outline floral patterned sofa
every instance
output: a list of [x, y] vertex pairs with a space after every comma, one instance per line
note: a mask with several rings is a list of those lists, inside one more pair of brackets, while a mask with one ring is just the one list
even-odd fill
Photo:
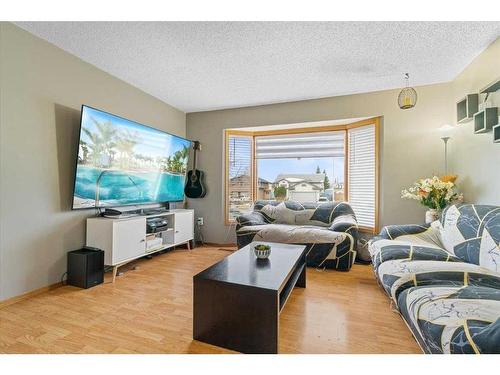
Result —
[[447, 207], [443, 212], [441, 220], [433, 222], [430, 226], [412, 225], [386, 226], [379, 235], [370, 241], [369, 248], [376, 277], [382, 287], [389, 296], [425, 353], [500, 353], [500, 207], [484, 205], [461, 204]]
[[308, 266], [330, 268], [345, 271], [350, 269], [356, 259], [356, 247], [358, 236], [358, 228], [354, 213], [350, 205], [346, 202], [300, 203], [293, 201], [256, 201], [252, 213], [244, 215], [238, 217], [236, 230], [238, 249], [254, 241], [264, 241], [295, 244], [303, 244], [307, 246], [307, 254], [306, 261]]

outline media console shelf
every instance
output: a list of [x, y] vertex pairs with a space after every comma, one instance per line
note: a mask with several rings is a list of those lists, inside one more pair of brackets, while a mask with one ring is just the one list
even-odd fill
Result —
[[[113, 283], [115, 280], [118, 267], [138, 258], [182, 244], [187, 244], [188, 250], [191, 250], [190, 243], [194, 237], [194, 211], [187, 209], [174, 209], [164, 213], [124, 218], [91, 217], [87, 219], [86, 240], [86, 245], [102, 249], [105, 253], [105, 265], [113, 267]], [[154, 233], [147, 233], [146, 219], [160, 217], [168, 219], [168, 228]]]

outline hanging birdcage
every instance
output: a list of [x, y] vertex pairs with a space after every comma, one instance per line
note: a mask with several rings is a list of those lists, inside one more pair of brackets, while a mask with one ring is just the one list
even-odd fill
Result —
[[412, 108], [416, 105], [417, 99], [417, 93], [415, 89], [409, 86], [409, 74], [405, 72], [406, 86], [406, 87], [402, 89], [398, 96], [398, 104], [401, 109], [408, 109]]

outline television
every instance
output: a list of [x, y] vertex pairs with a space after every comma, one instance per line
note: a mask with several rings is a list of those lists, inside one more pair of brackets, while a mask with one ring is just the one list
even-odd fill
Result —
[[73, 209], [113, 207], [182, 201], [184, 197], [184, 185], [191, 141], [88, 106], [83, 105], [81, 112], [80, 132], [74, 184]]

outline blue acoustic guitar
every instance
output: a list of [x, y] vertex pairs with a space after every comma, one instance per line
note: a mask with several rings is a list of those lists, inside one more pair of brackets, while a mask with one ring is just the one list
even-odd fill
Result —
[[204, 178], [204, 172], [199, 170], [196, 168], [197, 158], [197, 151], [201, 151], [201, 145], [199, 141], [194, 141], [193, 149], [194, 149], [193, 169], [188, 172], [186, 184], [184, 190], [185, 195], [189, 198], [202, 198], [206, 195], [206, 191], [203, 180]]

